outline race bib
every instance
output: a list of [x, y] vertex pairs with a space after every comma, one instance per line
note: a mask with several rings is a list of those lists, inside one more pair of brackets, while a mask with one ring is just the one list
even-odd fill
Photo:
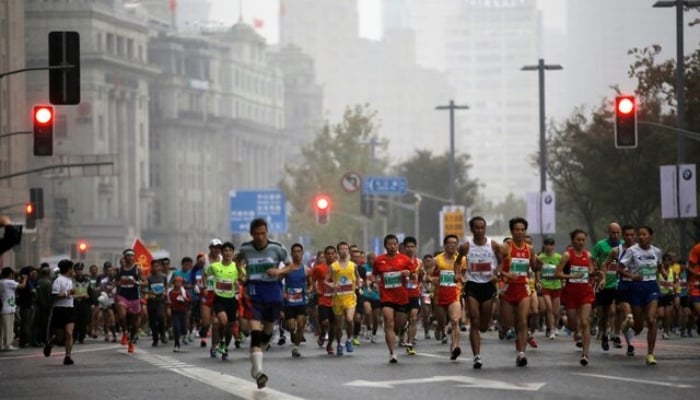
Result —
[[248, 264], [248, 274], [249, 272], [248, 279], [250, 280], [271, 281], [275, 281], [279, 280], [275, 277], [272, 277], [266, 273], [270, 269], [275, 267], [275, 265], [267, 262], [257, 264]]
[[413, 281], [409, 280], [406, 285], [407, 289], [417, 289], [418, 287], [417, 283]]
[[341, 284], [337, 286], [337, 295], [345, 295], [354, 293], [352, 282], [348, 284]]
[[476, 262], [470, 264], [471, 273], [475, 275], [488, 276], [490, 276], [492, 273], [491, 263], [487, 262]]
[[645, 281], [652, 281], [656, 280], [657, 273], [658, 269], [657, 266], [653, 265], [655, 266], [643, 266], [641, 269], [642, 280]]
[[397, 288], [402, 286], [401, 279], [401, 272], [387, 272], [383, 274], [384, 287], [387, 289]]
[[554, 278], [556, 267], [556, 266], [551, 264], [544, 264], [542, 268], [541, 275], [542, 279], [556, 279]]
[[303, 294], [303, 292], [302, 288], [287, 288], [286, 292], [287, 296], [287, 302], [290, 303], [294, 304], [298, 303], [302, 303], [304, 299]]
[[232, 292], [234, 287], [233, 282], [226, 280], [216, 281], [216, 285], [215, 287], [217, 291], [224, 292]]
[[151, 292], [156, 295], [162, 295], [164, 292], [165, 288], [163, 283], [152, 283], [150, 286]]
[[443, 287], [454, 287], [456, 286], [455, 277], [454, 271], [448, 270], [442, 270], [440, 271], [439, 280], [439, 285]]
[[529, 259], [521, 258], [512, 258], [510, 266], [510, 271], [519, 277], [527, 277], [530, 263]]
[[571, 269], [571, 274], [583, 274], [582, 278], [573, 279], [569, 279], [570, 284], [571, 283], [588, 283], [589, 279], [589, 270], [587, 266], [573, 266], [572, 264]]
[[616, 262], [612, 262], [608, 264], [607, 271], [610, 274], [615, 274], [617, 273], [619, 268], [617, 263]]

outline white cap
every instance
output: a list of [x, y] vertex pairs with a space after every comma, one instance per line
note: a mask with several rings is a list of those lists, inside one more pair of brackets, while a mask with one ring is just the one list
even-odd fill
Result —
[[220, 239], [214, 238], [216, 239], [212, 239], [209, 244], [209, 247], [222, 246], [223, 244], [223, 243]]

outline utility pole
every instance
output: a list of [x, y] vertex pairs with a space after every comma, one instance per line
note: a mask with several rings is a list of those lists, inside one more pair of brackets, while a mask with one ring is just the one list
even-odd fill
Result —
[[451, 204], [455, 204], [456, 197], [455, 194], [455, 140], [454, 111], [457, 110], [466, 110], [470, 108], [465, 105], [456, 105], [454, 100], [450, 100], [449, 105], [440, 105], [436, 107], [436, 110], [449, 110], [450, 126], [450, 161], [449, 165], [450, 185], [449, 184]]

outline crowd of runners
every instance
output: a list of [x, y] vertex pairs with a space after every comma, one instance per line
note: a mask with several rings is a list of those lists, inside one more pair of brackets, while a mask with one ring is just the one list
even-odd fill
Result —
[[[238, 246], [215, 238], [209, 242], [209, 252], [182, 258], [178, 269], [168, 258], [153, 260], [148, 277], [137, 264], [134, 249], [125, 249], [117, 267], [106, 261], [101, 270], [94, 264], [85, 273], [83, 263], [61, 260], [56, 278], [46, 268], [22, 270], [17, 278], [12, 268], [4, 268], [0, 277], [0, 294], [3, 304], [0, 350], [13, 350], [12, 339], [17, 335], [21, 346], [43, 346], [47, 358], [55, 344], [65, 345], [64, 365], [74, 364], [70, 354], [74, 343], [83, 343], [86, 337], [103, 337], [105, 342], [120, 342], [132, 354], [139, 340], [153, 346], [171, 345], [176, 353], [185, 345], [205, 347], [209, 357], [228, 361], [230, 347], [249, 346], [252, 377], [261, 389], [269, 381], [263, 367], [263, 354], [275, 336], [279, 346], [291, 341], [291, 357], [302, 357], [300, 346], [309, 336], [327, 355], [342, 356], [364, 342], [375, 343], [381, 327], [391, 364], [397, 363], [400, 346], [408, 357], [414, 355], [419, 328], [427, 341], [432, 338], [450, 346], [450, 358], [455, 361], [462, 353], [462, 334], [467, 332], [475, 369], [482, 368], [488, 350], [482, 353], [480, 334], [495, 329], [502, 340], [515, 340], [515, 365], [527, 366], [526, 347], [538, 347], [538, 339], [554, 340], [564, 330], [573, 336], [573, 344], [581, 349], [578, 361], [583, 367], [589, 363], [592, 337], [597, 336], [603, 352], [615, 347], [634, 357], [633, 336], [641, 333], [646, 325], [646, 365], [656, 365], [655, 346], [658, 331], [664, 340], [673, 335], [692, 336], [694, 328], [700, 333], [700, 244], [696, 245], [682, 264], [672, 252], [664, 252], [653, 245], [654, 231], [648, 226], [634, 227], [610, 223], [606, 237], [587, 249], [588, 234], [574, 229], [563, 253], [556, 253], [554, 239], [545, 237], [542, 249], [533, 249], [526, 219], [514, 218], [509, 221], [510, 237], [499, 243], [486, 235], [487, 220], [476, 216], [469, 221], [471, 236], [463, 242], [453, 234], [445, 237], [439, 252], [419, 256], [415, 237], [384, 236], [384, 253], [377, 256], [345, 241], [325, 247], [305, 262], [303, 245], [296, 243], [289, 248], [269, 239], [267, 221], [257, 218], [250, 223], [251, 240]], [[23, 319], [18, 330], [13, 327], [14, 314], [22, 316], [22, 306], [16, 307], [15, 294], [33, 286], [35, 297], [31, 323]]]

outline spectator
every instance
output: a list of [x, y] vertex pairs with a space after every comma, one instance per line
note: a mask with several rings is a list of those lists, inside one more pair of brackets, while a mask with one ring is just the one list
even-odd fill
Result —
[[15, 297], [17, 289], [21, 289], [25, 287], [28, 276], [22, 275], [20, 284], [14, 280], [14, 270], [10, 267], [5, 267], [0, 274], [0, 300], [2, 304], [0, 324], [0, 350], [4, 351], [17, 350], [12, 344], [14, 337], [14, 321], [16, 309]]

